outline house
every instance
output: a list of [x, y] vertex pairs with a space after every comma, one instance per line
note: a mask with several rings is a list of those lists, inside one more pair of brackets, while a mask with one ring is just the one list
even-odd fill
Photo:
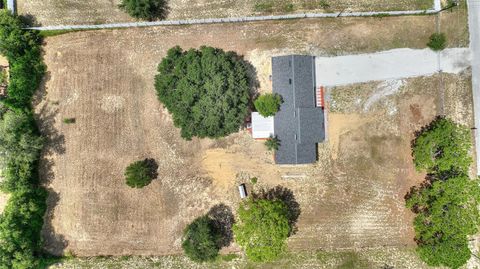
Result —
[[[276, 57], [272, 57], [272, 92], [282, 96], [283, 102], [279, 110], [273, 118], [273, 133], [280, 141], [280, 145], [278, 149], [275, 153], [275, 162], [278, 164], [307, 164], [316, 162], [317, 158], [317, 143], [322, 143], [325, 139], [324, 112], [319, 96], [322, 92], [316, 88], [315, 75], [315, 57], [311, 56], [293, 55]], [[252, 116], [252, 126], [255, 126], [260, 120], [256, 120]]]

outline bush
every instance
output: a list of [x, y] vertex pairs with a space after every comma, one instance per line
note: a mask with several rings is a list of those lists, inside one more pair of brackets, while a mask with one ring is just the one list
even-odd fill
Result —
[[265, 117], [274, 116], [278, 111], [282, 102], [282, 98], [280, 95], [276, 94], [263, 94], [256, 99], [254, 103], [256, 109], [259, 113], [261, 115]]
[[417, 171], [426, 171], [430, 173], [436, 172], [440, 173], [451, 172], [466, 174], [472, 162], [472, 158], [469, 153], [472, 146], [469, 129], [445, 118], [438, 118], [425, 128], [417, 137], [413, 143], [413, 149], [414, 163]]
[[149, 20], [162, 19], [166, 18], [168, 12], [167, 1], [165, 0], [122, 0], [121, 5], [120, 3], [120, 8], [124, 9], [129, 15], [135, 18], [144, 19]]
[[134, 162], [127, 167], [125, 172], [126, 182], [127, 185], [133, 188], [142, 188], [148, 185], [151, 181], [157, 177], [157, 170], [158, 166], [153, 159], [144, 159], [146, 160]]
[[65, 124], [74, 124], [76, 121], [76, 119], [74, 118], [64, 118], [63, 121]]
[[291, 231], [288, 218], [288, 209], [284, 202], [277, 200], [269, 200], [261, 199], [257, 200], [249, 199], [241, 204], [238, 212], [240, 222], [234, 225], [233, 230], [235, 235], [236, 241], [241, 247], [245, 249], [247, 257], [251, 260], [257, 262], [266, 262], [275, 260], [286, 249], [286, 241]]
[[208, 47], [202, 47], [198, 50], [192, 49], [184, 51], [179, 47], [174, 47], [168, 51], [167, 55], [159, 65], [155, 85], [159, 99], [172, 115], [175, 126], [181, 127], [181, 136], [189, 140], [193, 137], [203, 137], [216, 138], [223, 137], [238, 131], [247, 116], [250, 91], [246, 65], [234, 52], [225, 52], [220, 49]]
[[269, 151], [274, 151], [278, 150], [278, 149], [280, 145], [280, 141], [277, 137], [273, 136], [272, 136], [265, 141], [265, 145]]
[[183, 238], [182, 247], [186, 255], [192, 260], [197, 262], [214, 261], [218, 255], [219, 248], [217, 243], [220, 237], [215, 230], [214, 225], [211, 219], [207, 216], [203, 216], [196, 219], [185, 228]]
[[435, 51], [439, 51], [445, 49], [447, 44], [446, 35], [443, 33], [433, 33], [430, 37], [429, 41], [427, 44], [427, 46], [431, 49]]

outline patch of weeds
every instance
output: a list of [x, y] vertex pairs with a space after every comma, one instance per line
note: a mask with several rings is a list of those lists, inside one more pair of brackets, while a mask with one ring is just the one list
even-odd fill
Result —
[[287, 4], [283, 6], [283, 12], [293, 12], [295, 9], [293, 4]]
[[338, 268], [339, 269], [353, 269], [351, 268], [365, 269], [372, 268], [370, 264], [365, 260], [361, 259], [358, 254], [359, 253], [353, 252], [344, 252], [346, 253], [342, 253], [342, 262]]
[[274, 8], [274, 7], [273, 3], [256, 3], [254, 7], [254, 11], [257, 12], [273, 12]]
[[447, 47], [447, 42], [446, 35], [443, 33], [433, 33], [430, 37], [429, 41], [427, 44], [428, 47], [434, 51], [439, 51], [445, 49], [446, 45]]
[[68, 124], [73, 124], [77, 121], [76, 120], [75, 118], [64, 118], [63, 121], [63, 123]]
[[240, 255], [232, 253], [230, 254], [220, 255], [218, 258], [219, 261], [226, 262], [230, 262], [236, 259], [240, 258]]
[[257, 177], [254, 177], [250, 179], [251, 183], [251, 184], [255, 185], [257, 183], [258, 179]]

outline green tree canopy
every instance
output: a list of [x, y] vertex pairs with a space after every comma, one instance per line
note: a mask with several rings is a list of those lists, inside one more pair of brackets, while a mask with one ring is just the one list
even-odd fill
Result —
[[127, 167], [125, 172], [126, 182], [127, 185], [133, 188], [142, 188], [150, 183], [151, 181], [157, 177], [157, 172], [158, 166], [153, 159], [146, 159], [141, 161], [137, 161], [131, 164]]
[[120, 8], [124, 9], [129, 15], [135, 18], [143, 19], [148, 20], [162, 19], [166, 18], [168, 11], [167, 0], [122, 0], [121, 5], [120, 3]]
[[218, 241], [220, 240], [220, 236], [216, 230], [212, 221], [208, 216], [203, 216], [196, 219], [185, 228], [183, 238], [182, 247], [186, 255], [192, 260], [198, 262], [213, 261], [218, 255], [219, 249]]
[[[10, 192], [29, 185], [37, 183], [37, 177], [33, 177], [34, 171], [34, 163], [38, 160], [43, 144], [43, 140], [39, 135], [34, 132], [34, 123], [31, 115], [27, 112], [9, 110], [3, 116], [0, 121], [0, 160], [3, 171], [3, 175], [5, 178], [0, 185], [2, 190]], [[35, 178], [35, 182], [31, 181]]]
[[276, 94], [272, 94], [268, 93], [269, 94], [264, 94], [258, 97], [254, 102], [255, 107], [259, 114], [265, 117], [274, 116], [278, 111], [282, 102], [282, 98], [280, 95]]
[[413, 146], [414, 163], [418, 171], [424, 170], [430, 173], [435, 172], [443, 173], [448, 171], [466, 174], [472, 162], [469, 152], [472, 146], [470, 132], [467, 128], [453, 122], [452, 120], [444, 118], [439, 118], [424, 129], [414, 141]]
[[416, 215], [414, 222], [414, 226], [416, 234], [415, 238], [419, 255], [427, 264], [434, 266], [446, 266], [452, 268], [458, 268], [465, 264], [471, 255], [468, 245], [468, 237], [477, 233], [480, 217], [478, 210], [480, 198], [480, 189], [478, 179], [471, 180], [468, 176], [469, 167], [472, 163], [472, 159], [469, 154], [472, 145], [470, 141], [470, 131], [465, 127], [457, 124], [447, 118], [438, 118], [418, 133], [413, 145], [413, 155], [415, 165], [418, 171], [426, 171], [428, 175], [426, 181], [419, 187], [413, 187], [406, 197], [406, 204]]
[[286, 249], [286, 240], [290, 233], [291, 229], [288, 218], [288, 209], [284, 202], [277, 200], [271, 200], [259, 199], [257, 200], [249, 199], [240, 205], [238, 212], [239, 218], [239, 222], [234, 225], [233, 229], [236, 241], [239, 245], [245, 249], [247, 257], [253, 261], [260, 262], [265, 262], [274, 260]]
[[480, 215], [478, 209], [480, 198], [480, 189], [478, 180], [472, 180], [465, 176], [460, 176], [444, 180], [435, 180], [431, 185], [427, 185], [419, 189], [414, 189], [407, 199], [407, 207], [413, 209], [417, 214], [414, 223], [416, 234], [415, 238], [418, 244], [418, 250], [420, 257], [430, 265], [435, 266], [439, 266], [443, 265], [452, 268], [458, 268], [464, 264], [470, 257], [470, 251], [468, 248], [468, 235], [474, 235], [478, 230]]
[[234, 52], [224, 52], [223, 50], [210, 47], [201, 47], [200, 50], [192, 49], [184, 51], [179, 47], [174, 47], [168, 51], [167, 55], [158, 66], [158, 74], [155, 80], [155, 85], [159, 99], [172, 115], [175, 126], [180, 127], [182, 137], [189, 139], [193, 137], [200, 137], [219, 138], [238, 131], [247, 115], [250, 91], [246, 65]]

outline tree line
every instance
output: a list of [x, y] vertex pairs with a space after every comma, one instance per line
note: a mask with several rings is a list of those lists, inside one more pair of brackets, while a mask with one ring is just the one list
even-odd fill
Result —
[[470, 154], [472, 147], [470, 130], [464, 126], [458, 124], [447, 118], [439, 117], [419, 132], [412, 144], [414, 163], [418, 171], [427, 173], [426, 180], [419, 186], [414, 186], [406, 196], [406, 204], [416, 215], [414, 220], [415, 238], [417, 245], [417, 251], [421, 259], [431, 266], [446, 266], [452, 268], [458, 268], [462, 266], [468, 261], [472, 254], [469, 248], [469, 237], [477, 233], [480, 217], [478, 210], [480, 198], [480, 190], [478, 178], [470, 179], [469, 170], [473, 160]]
[[27, 26], [21, 18], [11, 14], [3, 9], [0, 13], [0, 53], [7, 58], [10, 66], [10, 76], [7, 89], [7, 96], [0, 100], [0, 165], [2, 172], [0, 186], [1, 191], [11, 194], [6, 206], [0, 217], [0, 269], [19, 268], [25, 269], [38, 268], [41, 255], [41, 237], [40, 233], [43, 225], [43, 218], [46, 208], [47, 193], [40, 185], [38, 171], [38, 164], [44, 141], [38, 130], [33, 115], [31, 104], [32, 96], [39, 86], [46, 69], [41, 57], [41, 39], [37, 32], [22, 29]]

